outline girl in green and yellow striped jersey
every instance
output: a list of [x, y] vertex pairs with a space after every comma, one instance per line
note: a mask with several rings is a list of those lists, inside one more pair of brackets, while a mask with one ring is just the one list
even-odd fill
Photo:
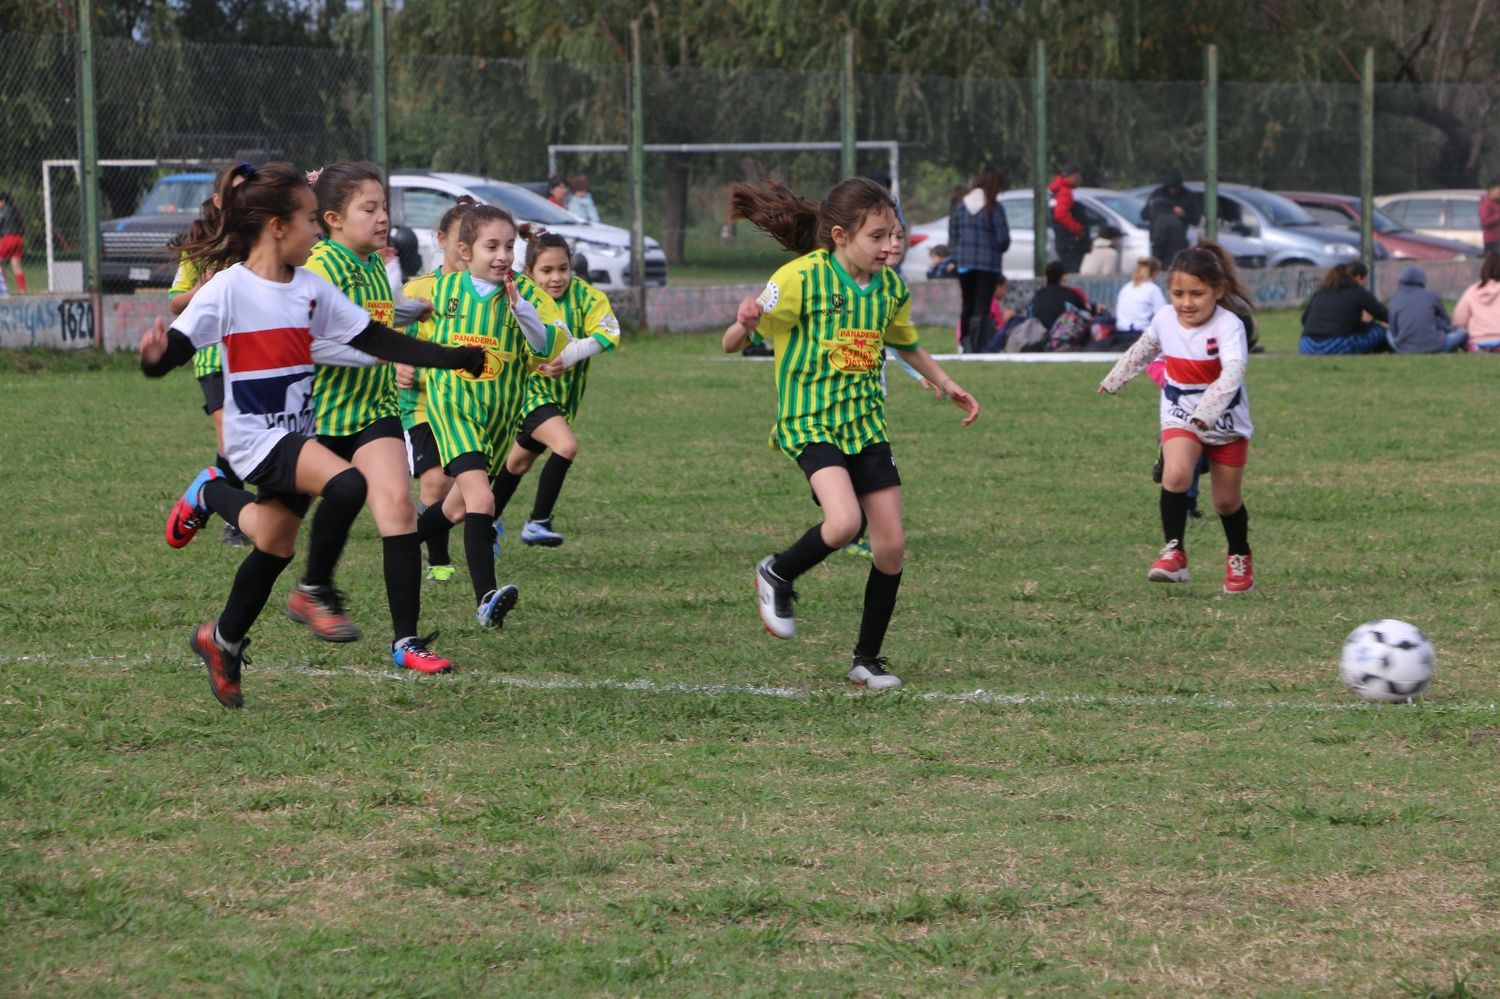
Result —
[[[444, 471], [428, 419], [426, 390], [421, 370], [399, 363], [395, 368], [402, 424], [406, 434], [412, 476], [418, 479], [418, 516], [428, 508], [440, 505], [454, 482]], [[406, 299], [431, 303], [438, 277], [465, 270], [467, 265], [458, 249], [458, 231], [463, 215], [478, 202], [465, 194], [444, 213], [435, 232], [435, 238], [444, 260], [433, 272], [413, 278], [404, 285], [402, 292]], [[443, 529], [424, 539], [428, 549], [427, 581], [437, 583], [450, 581], [455, 571], [450, 559], [447, 530]], [[410, 326], [408, 332], [419, 339], [431, 340], [436, 323], [430, 313], [426, 318]]]
[[891, 195], [876, 182], [859, 177], [834, 186], [819, 206], [778, 185], [735, 185], [731, 197], [733, 216], [747, 219], [799, 256], [776, 272], [758, 297], [744, 299], [723, 338], [725, 352], [738, 352], [754, 339], [773, 338], [779, 414], [770, 441], [802, 467], [824, 518], [786, 550], [762, 560], [755, 569], [760, 618], [773, 637], [791, 638], [795, 631], [793, 580], [854, 539], [867, 519], [874, 562], [866, 584], [863, 615], [847, 679], [876, 691], [901, 685], [880, 654], [900, 584], [905, 545], [899, 476], [888, 440], [880, 379], [881, 359], [886, 345], [899, 349], [918, 372], [965, 411], [964, 427], [976, 420], [980, 406], [919, 345], [905, 284], [889, 263], [900, 255], [900, 228]]
[[532, 511], [519, 537], [524, 544], [554, 547], [563, 543], [565, 537], [551, 528], [552, 512], [566, 476], [577, 455], [578, 443], [572, 428], [585, 390], [590, 357], [614, 349], [620, 342], [620, 326], [605, 295], [573, 273], [568, 243], [560, 234], [548, 233], [527, 242], [526, 274], [560, 307], [568, 327], [579, 337], [567, 346], [557, 365], [575, 361], [569, 369], [554, 376], [545, 372], [532, 373], [527, 381], [525, 398], [521, 406], [519, 432], [494, 486], [498, 517], [520, 481], [541, 453], [550, 449], [552, 454], [542, 470]]
[[[313, 390], [318, 441], [362, 472], [368, 484], [367, 503], [382, 539], [385, 583], [393, 630], [391, 653], [394, 664], [426, 673], [448, 671], [454, 663], [426, 648], [434, 636], [419, 637], [421, 554], [392, 364], [379, 364], [363, 367], [318, 363]], [[328, 279], [376, 322], [391, 326], [395, 316], [395, 301], [380, 251], [387, 243], [389, 223], [383, 178], [374, 164], [339, 162], [309, 175], [326, 238], [313, 249], [306, 268]], [[361, 632], [344, 610], [342, 596], [333, 584], [333, 574], [344, 536], [320, 529], [321, 508], [313, 519], [305, 571], [287, 604], [291, 619], [307, 624], [317, 637], [336, 642], [357, 640]]]
[[[439, 276], [432, 294], [436, 312], [433, 339], [438, 344], [483, 347], [490, 359], [478, 377], [448, 378], [426, 374], [427, 414], [443, 466], [456, 483], [440, 508], [429, 508], [421, 517], [420, 529], [424, 538], [449, 524], [464, 523], [464, 546], [480, 623], [490, 627], [517, 601], [517, 589], [510, 585], [497, 588], [493, 556], [495, 503], [489, 475], [498, 468], [523, 398], [527, 376], [536, 365], [559, 357], [569, 340], [567, 328], [553, 302], [528, 282], [525, 296], [511, 272], [518, 227], [509, 212], [490, 204], [471, 208], [460, 222], [458, 246], [469, 269]], [[520, 227], [521, 235], [529, 235], [529, 227]]]
[[[236, 488], [243, 486], [239, 476], [234, 472], [225, 452], [223, 428], [224, 385], [220, 346], [216, 344], [196, 352], [193, 358], [193, 370], [204, 399], [204, 410], [213, 419], [218, 450], [216, 464], [229, 484]], [[244, 164], [223, 170], [215, 179], [215, 193], [203, 202], [199, 216], [184, 234], [168, 245], [177, 249], [190, 242], [198, 242], [217, 229], [220, 206], [219, 188], [226, 183], [230, 189], [243, 182]], [[179, 268], [167, 293], [169, 311], [174, 317], [182, 313], [210, 274], [203, 274], [195, 261], [185, 253], [180, 252]], [[248, 544], [246, 537], [236, 526], [226, 523], [221, 539], [222, 543], [238, 547]]]

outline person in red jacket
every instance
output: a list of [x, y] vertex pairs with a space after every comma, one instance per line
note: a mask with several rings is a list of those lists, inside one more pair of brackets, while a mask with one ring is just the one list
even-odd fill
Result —
[[1082, 178], [1082, 168], [1075, 163], [1067, 163], [1049, 185], [1048, 189], [1051, 199], [1051, 227], [1054, 233], [1058, 258], [1064, 265], [1067, 272], [1074, 273], [1078, 272], [1089, 241], [1087, 230], [1077, 214], [1072, 190], [1080, 185]]
[[1482, 239], [1484, 251], [1488, 253], [1500, 251], [1500, 180], [1492, 180], [1488, 186], [1486, 192], [1479, 200], [1479, 216], [1482, 229]]

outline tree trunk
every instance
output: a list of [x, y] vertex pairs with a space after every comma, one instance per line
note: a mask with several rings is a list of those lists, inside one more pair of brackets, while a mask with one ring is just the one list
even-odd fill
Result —
[[690, 174], [690, 161], [686, 154], [668, 154], [666, 168], [666, 200], [662, 244], [669, 265], [681, 265], [685, 263], [685, 239], [688, 220], [688, 197]]

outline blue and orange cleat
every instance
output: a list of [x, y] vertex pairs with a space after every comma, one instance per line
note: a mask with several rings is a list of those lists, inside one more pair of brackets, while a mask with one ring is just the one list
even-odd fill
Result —
[[428, 644], [437, 638], [438, 633], [434, 632], [426, 636], [407, 638], [391, 647], [393, 662], [396, 666], [426, 674], [439, 674], [453, 672], [457, 667], [451, 660], [434, 652], [427, 648]]
[[187, 545], [207, 522], [211, 512], [202, 503], [202, 490], [208, 482], [222, 477], [223, 473], [217, 467], [208, 467], [200, 471], [175, 504], [168, 516], [165, 535], [167, 543], [174, 548], [181, 548]]

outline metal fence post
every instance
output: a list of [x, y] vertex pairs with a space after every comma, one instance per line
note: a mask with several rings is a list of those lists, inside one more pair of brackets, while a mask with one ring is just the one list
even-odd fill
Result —
[[632, 206], [631, 231], [631, 280], [640, 295], [642, 325], [646, 325], [646, 298], [644, 274], [644, 129], [643, 94], [644, 72], [642, 61], [640, 23], [637, 19], [630, 25], [631, 47], [629, 158], [629, 178]]
[[388, 150], [388, 91], [386, 43], [385, 0], [371, 0], [370, 8], [371, 14], [372, 110], [371, 156], [385, 177], [389, 177]]
[[1042, 278], [1047, 262], [1047, 131], [1047, 103], [1046, 99], [1047, 77], [1045, 41], [1038, 39], [1035, 44], [1034, 121], [1035, 130], [1033, 175], [1034, 211], [1034, 261], [1035, 277]]
[[856, 116], [855, 93], [855, 39], [853, 29], [848, 29], [845, 34], [843, 45], [843, 60], [840, 84], [841, 164], [841, 180], [857, 176]]
[[[93, 0], [79, 0], [78, 62], [80, 177], [82, 199], [82, 244], [84, 248], [84, 290], [97, 296], [101, 292], [100, 269], [101, 251], [99, 226], [101, 221], [97, 125], [94, 76], [94, 43], [92, 35]], [[103, 317], [96, 303], [96, 328]]]
[[1370, 291], [1375, 292], [1373, 213], [1374, 158], [1374, 47], [1367, 47], [1364, 52], [1361, 101], [1360, 178], [1361, 220], [1361, 256], [1370, 276]]
[[1210, 43], [1206, 48], [1206, 56], [1204, 178], [1204, 235], [1209, 240], [1216, 240], [1218, 236], [1218, 217], [1217, 208], [1218, 186], [1218, 94], [1219, 72], [1217, 46]]

